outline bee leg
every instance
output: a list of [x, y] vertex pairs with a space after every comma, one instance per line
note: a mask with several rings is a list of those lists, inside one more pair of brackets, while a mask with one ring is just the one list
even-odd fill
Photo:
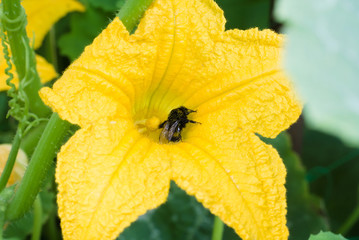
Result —
[[201, 124], [201, 123], [196, 121], [190, 120], [187, 121], [191, 123], [196, 123]]
[[163, 128], [164, 126], [167, 122], [167, 120], [163, 122], [157, 127], [159, 128]]

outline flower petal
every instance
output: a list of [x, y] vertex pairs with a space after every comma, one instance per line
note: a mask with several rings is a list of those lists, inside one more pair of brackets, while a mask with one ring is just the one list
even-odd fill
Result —
[[209, 83], [198, 90], [189, 94], [190, 96], [184, 104], [195, 106], [194, 109], [198, 109], [198, 117], [217, 111], [227, 115], [226, 121], [231, 121], [238, 127], [254, 132], [256, 132], [266, 137], [274, 137], [297, 120], [301, 112], [301, 106], [287, 77], [282, 70], [280, 60], [282, 41], [283, 37], [269, 30], [260, 31], [255, 29], [245, 31], [235, 30], [225, 32], [221, 41], [216, 42], [213, 48], [214, 55], [212, 64], [217, 68], [216, 79], [212, 79]]
[[195, 197], [214, 214], [218, 216], [228, 225], [232, 227], [243, 240], [255, 239], [268, 240], [288, 239], [288, 231], [286, 225], [286, 211], [285, 180], [286, 170], [276, 150], [260, 141], [258, 137], [248, 131], [222, 128], [217, 124], [215, 116], [211, 124], [197, 124], [186, 132], [186, 142], [175, 145], [171, 161], [172, 171], [172, 179], [182, 188]]
[[150, 110], [158, 110], [166, 112], [182, 105], [192, 109], [198, 109], [198, 115], [209, 113], [213, 111], [227, 110], [228, 121], [234, 121], [241, 127], [261, 134], [267, 137], [273, 137], [285, 129], [298, 118], [301, 112], [301, 107], [287, 78], [282, 71], [280, 63], [280, 57], [283, 37], [269, 30], [261, 31], [254, 29], [243, 31], [236, 30], [224, 31], [224, 20], [223, 13], [213, 1], [201, 0], [173, 0], [169, 1], [157, 0], [146, 13], [134, 35], [137, 42], [140, 38], [156, 55], [153, 75], [144, 77], [146, 83], [143, 88], [146, 95], [143, 102], [148, 102]]
[[[182, 105], [192, 109], [198, 109], [198, 115], [208, 114], [212, 111], [224, 111], [228, 117], [227, 121], [231, 121], [239, 127], [256, 132], [267, 137], [273, 137], [286, 128], [297, 119], [301, 111], [301, 107], [295, 97], [288, 80], [280, 70], [280, 49], [282, 37], [269, 30], [261, 31], [254, 29], [247, 31], [236, 30], [224, 32], [224, 14], [212, 0], [169, 0], [157, 0], [146, 13], [135, 33], [130, 36], [125, 28], [117, 18], [113, 21], [75, 63], [71, 65], [62, 78], [54, 85], [54, 90], [63, 104], [73, 107], [73, 100], [81, 89], [72, 87], [77, 84], [85, 88], [114, 96], [117, 102], [116, 110], [108, 112], [107, 116], [116, 115], [127, 118], [132, 112], [143, 114], [150, 112], [166, 113], [163, 117], [173, 109]], [[82, 115], [77, 119], [73, 116], [61, 116], [74, 123], [95, 121], [104, 114], [97, 114], [101, 104], [91, 104], [82, 98], [80, 106], [87, 106], [95, 115], [83, 113], [79, 108], [68, 109], [70, 115], [74, 113]], [[49, 101], [51, 93], [45, 100], [55, 108]], [[140, 120], [143, 116], [137, 116]]]
[[[42, 83], [45, 83], [57, 77], [57, 74], [53, 66], [49, 63], [42, 57], [36, 54], [37, 70], [38, 72]], [[0, 76], [0, 91], [8, 90], [9, 86], [6, 83], [6, 79], [7, 81], [8, 77], [5, 73], [5, 69], [7, 68], [7, 64], [4, 58], [3, 57], [0, 61], [0, 72], [2, 73]], [[18, 85], [18, 81], [19, 81], [16, 73], [14, 69], [10, 70], [14, 75], [14, 77], [12, 81], [17, 87]]]
[[41, 89], [40, 95], [44, 101], [56, 111], [64, 119], [82, 126], [98, 120], [105, 117], [122, 118], [129, 118], [133, 112], [131, 108], [136, 98], [136, 85], [138, 89], [143, 88], [144, 82], [144, 76], [148, 70], [147, 57], [148, 52], [145, 48], [133, 42], [128, 32], [120, 20], [117, 17], [94, 41], [91, 45], [87, 47], [79, 59], [74, 62], [65, 72], [61, 78], [54, 84], [53, 89]]
[[[194, 39], [187, 40], [191, 35], [190, 29], [196, 29], [196, 21], [201, 13], [210, 13], [202, 16], [203, 24], [199, 25], [200, 31], [208, 35], [206, 26], [215, 34], [219, 31], [224, 31], [224, 19], [221, 9], [212, 1], [186, 1], [173, 0], [169, 1], [157, 0], [146, 13], [135, 33], [131, 37], [117, 17], [94, 41], [91, 45], [87, 47], [81, 57], [68, 68], [63, 76], [55, 84], [52, 91], [47, 89], [40, 91], [44, 101], [60, 114], [62, 118], [81, 125], [95, 121], [108, 113], [106, 117], [116, 115], [127, 117], [134, 112], [152, 112], [151, 106], [157, 107], [156, 111], [167, 114], [178, 103], [177, 99], [181, 99], [180, 94], [186, 90], [182, 88], [183, 84], [198, 78], [193, 73], [193, 68], [201, 67], [201, 71], [207, 72], [202, 65], [202, 60], [195, 54], [185, 57], [186, 49], [190, 54], [192, 46], [186, 47], [194, 44], [198, 47], [202, 47], [198, 40], [199, 32]], [[99, 110], [108, 103], [101, 102], [96, 104], [96, 97], [103, 94], [113, 97], [118, 103], [116, 109], [112, 108], [99, 114]], [[186, 71], [177, 79], [177, 75], [186, 59], [190, 59], [185, 66]], [[90, 92], [97, 92], [90, 100], [78, 95], [86, 94], [90, 96]], [[203, 81], [207, 81], [207, 75], [204, 73]], [[194, 21], [187, 22], [192, 16]], [[207, 47], [203, 52], [210, 51]]]
[[57, 77], [58, 75], [53, 66], [45, 60], [46, 59], [38, 55], [36, 55], [36, 66], [40, 79], [42, 83], [45, 83]]
[[169, 162], [162, 148], [155, 147], [154, 143], [139, 134], [135, 128], [125, 121], [112, 121], [102, 120], [93, 127], [79, 130], [62, 148], [58, 158], [58, 164], [56, 172], [56, 179], [59, 191], [58, 198], [59, 213], [64, 239], [114, 239], [127, 226], [148, 210], [156, 207], [165, 201], [168, 194], [170, 179]]
[[181, 105], [184, 100], [185, 94], [203, 86], [208, 82], [208, 76], [212, 71], [213, 66], [206, 60], [212, 51], [211, 42], [216, 39], [218, 34], [224, 32], [224, 27], [225, 21], [222, 10], [211, 0], [156, 0], [153, 4], [146, 12], [137, 29], [133, 38], [137, 40], [141, 39], [149, 49], [151, 49], [155, 57], [149, 62], [153, 69], [150, 75], [144, 77], [146, 83], [142, 89], [145, 94], [144, 101], [148, 103], [150, 111], [153, 109], [168, 112], [172, 109]]
[[26, 28], [29, 38], [32, 39], [35, 37], [34, 48], [38, 48], [41, 44], [46, 34], [57, 21], [68, 13], [72, 11], [84, 11], [85, 9], [82, 4], [74, 0], [23, 0], [21, 4], [25, 9], [27, 17], [28, 24]]

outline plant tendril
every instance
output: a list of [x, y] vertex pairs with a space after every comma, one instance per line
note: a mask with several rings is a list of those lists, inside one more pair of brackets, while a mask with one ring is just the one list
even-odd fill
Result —
[[[1, 4], [0, 15], [1, 22], [0, 25], [0, 34], [1, 42], [3, 49], [4, 57], [6, 61], [7, 65], [5, 72], [8, 77], [6, 83], [10, 88], [7, 93], [11, 100], [9, 100], [9, 110], [6, 117], [11, 116], [19, 122], [20, 132], [20, 136], [22, 137], [33, 127], [38, 125], [41, 121], [48, 120], [46, 119], [40, 119], [36, 114], [29, 112], [29, 100], [24, 90], [24, 88], [30, 85], [36, 73], [34, 69], [30, 67], [31, 57], [31, 53], [32, 49], [25, 48], [25, 74], [19, 82], [17, 90], [15, 85], [12, 81], [15, 76], [11, 73], [12, 65], [9, 48], [8, 49], [9, 43], [3, 26], [4, 22], [12, 24], [10, 28], [7, 24], [6, 31], [17, 31], [22, 28], [25, 23], [26, 25], [26, 17], [24, 9], [21, 9], [20, 15], [13, 19], [8, 18], [4, 13]], [[26, 47], [26, 39], [22, 38], [22, 42]]]
[[[15, 77], [11, 72], [13, 59], [10, 56], [10, 51], [8, 46], [10, 46], [9, 40], [5, 32], [9, 34], [13, 31], [18, 31], [25, 29], [26, 17], [24, 10], [22, 8], [18, 17], [10, 20], [4, 13], [2, 3], [0, 6], [0, 35], [4, 56], [7, 65], [5, 72], [8, 77], [6, 83], [10, 88], [6, 94], [10, 97], [9, 104], [9, 110], [6, 117], [11, 116], [19, 122], [18, 126], [6, 164], [0, 178], [0, 193], [5, 188], [15, 163], [21, 140], [26, 133], [34, 126], [39, 124], [43, 119], [38, 118], [36, 114], [30, 112], [30, 103], [27, 94], [24, 89], [25, 87], [30, 85], [32, 81], [36, 76], [36, 70], [34, 66], [36, 66], [32, 59], [31, 51], [33, 51], [27, 43], [26, 34], [21, 36], [20, 41], [16, 44], [20, 44], [24, 46], [22, 53], [24, 57], [23, 65], [24, 67], [24, 74], [18, 73], [19, 80], [18, 89], [12, 81]], [[9, 23], [13, 24], [17, 27], [13, 26], [9, 27]]]

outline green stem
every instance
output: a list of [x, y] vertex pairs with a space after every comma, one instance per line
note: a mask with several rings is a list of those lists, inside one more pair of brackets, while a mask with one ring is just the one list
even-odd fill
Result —
[[41, 185], [47, 174], [52, 164], [57, 151], [66, 133], [70, 126], [70, 124], [66, 121], [61, 120], [55, 112], [51, 117], [37, 146], [34, 152], [29, 165], [12, 201], [9, 205], [6, 214], [7, 220], [13, 220], [22, 216], [31, 207], [34, 200], [40, 189]]
[[117, 15], [121, 20], [126, 27], [129, 32], [131, 32], [136, 26], [139, 22], [147, 8], [150, 6], [153, 0], [127, 0], [122, 7]]
[[339, 233], [345, 236], [358, 220], [359, 218], [359, 203], [355, 208], [354, 210], [349, 217], [339, 229], [338, 232]]
[[39, 240], [41, 236], [42, 222], [42, 205], [41, 200], [39, 195], [38, 195], [34, 203], [34, 221], [32, 235], [31, 240]]
[[58, 66], [56, 46], [56, 32], [54, 27], [52, 27], [49, 33], [50, 39], [51, 55], [51, 62], [53, 65], [56, 71], [58, 71]]
[[25, 25], [26, 27], [26, 16], [23, 8], [20, 3], [20, 0], [2, 0], [4, 14], [2, 17], [4, 28], [7, 33], [7, 35], [12, 54], [12, 58], [20, 81], [20, 85], [23, 84], [23, 88], [26, 94], [28, 99], [30, 99], [29, 104], [30, 110], [38, 116], [41, 117], [47, 116], [50, 112], [48, 107], [46, 107], [39, 97], [38, 92], [42, 85], [41, 84], [39, 76], [36, 69], [36, 64], [35, 53], [29, 44], [29, 40], [26, 34]]
[[32, 155], [37, 144], [41, 136], [44, 131], [47, 122], [41, 122], [38, 126], [31, 128], [29, 132], [22, 138], [20, 147], [27, 155], [28, 156], [32, 156]]
[[357, 149], [345, 155], [345, 156], [334, 162], [328, 166], [324, 167], [320, 166], [315, 167], [309, 170], [306, 175], [306, 179], [310, 182], [312, 182], [330, 173], [334, 170], [345, 164], [350, 161], [354, 160], [355, 159], [359, 156], [359, 149]]
[[[46, 239], [57, 240], [61, 240], [62, 238], [61, 231], [59, 226], [57, 222], [58, 217], [57, 214], [57, 207], [53, 207], [49, 213], [48, 214], [48, 219], [43, 227], [44, 231], [42, 232], [43, 234], [43, 238]], [[48, 187], [48, 191], [55, 192], [56, 192], [56, 186], [54, 174], [51, 177], [51, 181], [49, 181]], [[56, 198], [52, 199], [47, 203], [56, 206]]]
[[56, 31], [54, 27], [52, 27], [49, 32], [48, 35], [45, 40], [44, 44], [46, 47], [45, 51], [46, 57], [46, 58], [54, 67], [57, 72], [58, 70], [57, 54], [56, 47]]
[[222, 240], [223, 232], [224, 228], [224, 224], [220, 219], [219, 217], [215, 216], [213, 229], [212, 236], [212, 240]]
[[53, 210], [49, 215], [49, 219], [44, 227], [44, 234], [45, 234], [44, 238], [46, 239], [57, 240], [61, 240], [61, 232], [60, 232], [56, 221], [57, 219], [57, 214], [56, 210]]
[[15, 137], [13, 141], [11, 150], [3, 172], [2, 172], [0, 180], [0, 192], [5, 188], [10, 176], [13, 169], [21, 142], [22, 128], [21, 123], [18, 127]]

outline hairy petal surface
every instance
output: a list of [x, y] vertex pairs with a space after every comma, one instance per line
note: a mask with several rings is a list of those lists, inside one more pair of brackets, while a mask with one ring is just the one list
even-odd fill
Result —
[[265, 144], [256, 136], [249, 131], [220, 127], [227, 124], [222, 122], [223, 119], [216, 114], [212, 114], [205, 119], [201, 118], [202, 124], [193, 125], [185, 134], [187, 141], [173, 146], [171, 162], [172, 170], [172, 179], [182, 188], [195, 197], [214, 214], [220, 217], [225, 223], [233, 228], [242, 239], [249, 240], [256, 239], [283, 240], [288, 238], [288, 231], [286, 225], [286, 199], [284, 186], [286, 173], [284, 165], [275, 149]]
[[260, 31], [256, 29], [244, 31], [236, 30], [224, 31], [225, 20], [222, 12], [213, 1], [202, 1], [182, 0], [164, 1], [158, 0], [146, 13], [135, 34], [135, 39], [145, 35], [146, 44], [156, 52], [155, 68], [151, 77], [144, 86], [146, 97], [143, 98], [149, 103], [149, 109], [158, 109], [168, 112], [172, 109], [181, 105], [199, 110], [198, 115], [207, 114], [214, 111], [220, 111], [228, 116], [228, 120], [250, 131], [256, 132], [268, 137], [274, 137], [297, 119], [301, 112], [301, 106], [293, 92], [290, 84], [281, 67], [281, 49], [283, 40], [281, 36], [269, 30]]
[[38, 48], [41, 44], [45, 36], [51, 28], [57, 21], [68, 13], [72, 11], [84, 11], [85, 9], [82, 4], [77, 1], [73, 0], [23, 0], [21, 4], [25, 9], [27, 17], [28, 24], [26, 28], [28, 36], [30, 40], [34, 38], [34, 49]]
[[92, 127], [81, 129], [62, 147], [61, 152], [58, 156], [58, 163], [56, 173], [56, 179], [59, 191], [58, 196], [59, 213], [64, 239], [115, 239], [122, 230], [148, 210], [156, 207], [165, 201], [168, 194], [170, 179], [169, 163], [163, 148], [159, 148], [148, 139], [142, 136], [126, 121], [112, 121], [102, 120]]
[[226, 122], [230, 121], [235, 125], [248, 131], [255, 132], [267, 137], [274, 137], [282, 131], [289, 127], [292, 123], [296, 121], [301, 113], [301, 106], [287, 77], [282, 70], [281, 62], [282, 36], [275, 33], [270, 30], [259, 31], [258, 29], [251, 29], [246, 31], [236, 30], [226, 31], [221, 37], [221, 39], [214, 43], [212, 57], [211, 56], [212, 65], [216, 70], [216, 79], [212, 79], [210, 82], [195, 92], [190, 94], [190, 98], [184, 103], [190, 105], [195, 105], [198, 110], [198, 117], [214, 112], [222, 115], [226, 114]]
[[[123, 116], [132, 111], [145, 114], [149, 111], [167, 112], [182, 105], [192, 109], [197, 109], [200, 116], [217, 110], [228, 116], [227, 120], [240, 127], [267, 137], [274, 137], [297, 119], [301, 112], [301, 107], [294, 94], [287, 78], [281, 70], [280, 61], [281, 36], [269, 30], [261, 31], [254, 29], [246, 31], [233, 30], [224, 32], [225, 19], [222, 12], [213, 1], [174, 0], [170, 1], [157, 0], [146, 13], [134, 35], [130, 36], [120, 21], [116, 18], [108, 27], [67, 71], [63, 78], [55, 84], [54, 91], [65, 101], [80, 92], [78, 88], [70, 89], [73, 83], [65, 79], [76, 79], [79, 85], [93, 86], [100, 85], [116, 94], [119, 104], [116, 113]], [[87, 107], [99, 109], [96, 104]], [[78, 108], [73, 108], [76, 114], [80, 112]], [[97, 87], [91, 87], [96, 91], [100, 91]], [[108, 94], [107, 90], [100, 90]]]
[[[146, 81], [144, 88], [146, 94], [143, 98], [148, 104], [150, 110], [158, 110], [168, 112], [172, 109], [183, 104], [187, 93], [190, 93], [201, 88], [209, 81], [208, 76], [211, 74], [213, 67], [207, 60], [210, 55], [212, 50], [211, 39], [217, 37], [217, 35], [224, 31], [225, 20], [222, 11], [213, 1], [205, 0], [200, 1], [186, 0], [181, 1], [177, 0], [168, 1], [164, 0], [157, 0], [147, 11], [138, 28], [134, 35], [136, 39], [144, 38], [149, 49], [153, 49], [155, 56], [155, 63], [153, 72]], [[194, 104], [186, 106], [191, 108]]]
[[[36, 65], [39, 76], [42, 83], [45, 83], [57, 77], [57, 74], [53, 66], [49, 63], [42, 57], [38, 55], [36, 55], [36, 59], [37, 65]], [[9, 86], [6, 83], [7, 78], [8, 80], [8, 75], [5, 74], [5, 69], [8, 67], [5, 59], [4, 58], [0, 58], [0, 73], [1, 71], [0, 78], [0, 91], [8, 90]], [[18, 85], [19, 80], [15, 69], [12, 69], [10, 72], [14, 74], [14, 77], [12, 81], [17, 87]], [[2, 47], [0, 47], [1, 52], [2, 51]]]
[[120, 20], [116, 18], [94, 41], [91, 45], [87, 47], [82, 55], [68, 68], [60, 79], [54, 84], [53, 89], [45, 88], [39, 92], [45, 102], [55, 110], [62, 118], [74, 123], [84, 126], [96, 121], [101, 118], [108, 117], [113, 119], [120, 118], [124, 118], [129, 119], [134, 110], [130, 108], [134, 105], [136, 97], [136, 91], [143, 91], [143, 86], [145, 83], [145, 76], [150, 76], [149, 72], [152, 71], [151, 64], [154, 55], [139, 43], [133, 40]]

